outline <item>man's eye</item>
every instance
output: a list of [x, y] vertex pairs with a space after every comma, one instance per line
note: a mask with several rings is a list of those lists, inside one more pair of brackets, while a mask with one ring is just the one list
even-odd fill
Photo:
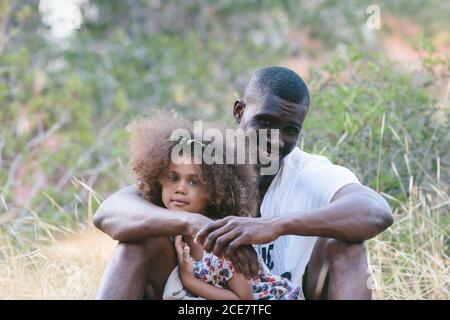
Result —
[[270, 120], [266, 120], [262, 119], [259, 121], [262, 126], [266, 127], [270, 127], [272, 125], [272, 121]]
[[289, 135], [293, 136], [298, 134], [299, 132], [299, 130], [297, 128], [293, 127], [289, 127], [285, 129], [285, 132]]

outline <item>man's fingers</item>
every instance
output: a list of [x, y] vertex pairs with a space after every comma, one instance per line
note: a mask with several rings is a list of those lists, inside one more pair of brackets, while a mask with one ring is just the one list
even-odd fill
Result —
[[228, 258], [232, 256], [238, 248], [245, 244], [246, 236], [243, 234], [241, 234], [228, 244], [228, 247], [225, 252], [224, 255]]
[[221, 227], [210, 233], [207, 237], [204, 243], [204, 250], [205, 250], [209, 252], [213, 250], [216, 244], [218, 238], [227, 233], [231, 230], [233, 229], [233, 227], [229, 225], [225, 225]]
[[242, 273], [237, 256], [233, 256], [230, 260], [232, 263], [234, 268], [237, 273]]
[[204, 245], [206, 239], [209, 234], [215, 230], [221, 227], [227, 223], [228, 222], [223, 219], [215, 221], [214, 221], [207, 224], [201, 229], [200, 230], [195, 237], [194, 241], [199, 244]]
[[233, 241], [233, 240], [240, 234], [232, 231], [225, 234], [224, 234], [216, 239], [214, 247], [213, 246], [212, 251], [216, 256], [221, 257], [223, 256], [227, 248], [229, 243]]
[[252, 245], [247, 245], [244, 247], [242, 247], [243, 249], [246, 253], [249, 264], [250, 274], [251, 272], [252, 279], [258, 279], [259, 275], [260, 267], [257, 254], [255, 250]]
[[241, 272], [247, 280], [253, 279], [252, 278], [249, 267], [247, 257], [242, 250], [236, 250], [235, 255], [237, 258], [239, 262], [240, 270]]

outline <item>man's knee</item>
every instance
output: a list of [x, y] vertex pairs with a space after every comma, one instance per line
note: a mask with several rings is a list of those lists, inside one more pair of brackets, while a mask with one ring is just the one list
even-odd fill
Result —
[[326, 241], [325, 247], [326, 255], [331, 263], [341, 262], [345, 262], [350, 263], [356, 260], [367, 260], [367, 254], [366, 247], [364, 242], [354, 243], [346, 242], [334, 239], [330, 239]]
[[145, 241], [139, 242], [128, 243], [122, 242], [118, 244], [117, 250], [119, 254], [119, 259], [124, 259], [130, 262], [139, 262], [143, 263], [151, 261], [154, 258], [158, 258], [164, 250], [168, 250], [170, 248], [171, 244], [170, 240], [166, 238], [153, 238]]

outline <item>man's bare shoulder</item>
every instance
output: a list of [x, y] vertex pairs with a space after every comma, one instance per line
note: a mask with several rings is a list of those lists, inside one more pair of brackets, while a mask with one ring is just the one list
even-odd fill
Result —
[[127, 186], [119, 190], [119, 192], [129, 193], [136, 194], [140, 195], [141, 194], [139, 190], [136, 185], [129, 185], [131, 186]]
[[141, 196], [141, 193], [137, 187], [138, 186], [132, 185], [121, 188], [110, 196], [117, 196], [130, 195], [134, 195]]

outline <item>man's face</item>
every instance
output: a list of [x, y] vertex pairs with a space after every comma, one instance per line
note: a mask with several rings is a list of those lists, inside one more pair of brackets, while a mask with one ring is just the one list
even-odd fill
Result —
[[[257, 97], [255, 93], [254, 97], [249, 98], [244, 102], [236, 101], [234, 108], [234, 115], [241, 129], [246, 130], [252, 129], [257, 131], [260, 129], [279, 129], [279, 160], [282, 161], [294, 148], [298, 144], [303, 122], [308, 108], [299, 104], [286, 101], [273, 94], [268, 94]], [[268, 142], [270, 153], [270, 136]], [[277, 143], [275, 140], [271, 143]], [[264, 147], [259, 145], [258, 147]]]

